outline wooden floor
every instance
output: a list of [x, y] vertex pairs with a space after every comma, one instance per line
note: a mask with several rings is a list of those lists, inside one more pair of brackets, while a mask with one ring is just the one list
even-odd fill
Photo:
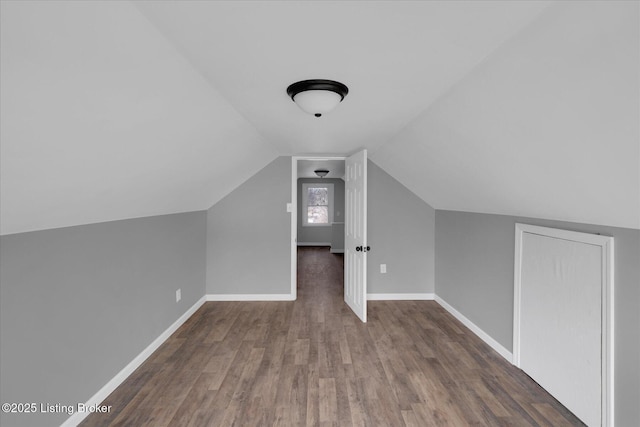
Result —
[[302, 426], [306, 425], [337, 426], [548, 426], [583, 425], [580, 421], [522, 372], [507, 362], [433, 301], [369, 301], [368, 323], [362, 324], [343, 302], [342, 277], [343, 256], [330, 254], [327, 249], [302, 247], [299, 251], [298, 298], [295, 302], [207, 302], [103, 403], [114, 407], [110, 414], [91, 414], [81, 426], [125, 425], [130, 426]]

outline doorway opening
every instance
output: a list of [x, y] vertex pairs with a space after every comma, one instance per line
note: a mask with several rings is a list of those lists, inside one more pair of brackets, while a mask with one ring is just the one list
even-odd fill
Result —
[[[303, 250], [307, 249], [326, 250], [330, 255], [341, 259], [344, 251], [345, 201], [345, 157], [312, 157], [294, 157], [292, 163], [292, 227], [291, 232], [292, 238], [291, 261], [292, 268], [291, 275], [291, 293], [294, 299], [298, 296], [297, 279], [300, 273], [298, 265], [298, 249]], [[342, 260], [336, 264], [340, 266], [344, 275]]]
[[[343, 284], [345, 302], [362, 322], [366, 322], [367, 314], [367, 253], [370, 249], [367, 242], [367, 150], [361, 150], [348, 157], [292, 157], [292, 201], [288, 209], [291, 213], [291, 296], [294, 301], [297, 297], [297, 252], [298, 244], [303, 242], [298, 239], [299, 225], [302, 230], [305, 225], [311, 230], [320, 225], [326, 226], [331, 223], [331, 237], [325, 236], [325, 242], [329, 242], [329, 246], [335, 245], [334, 250], [340, 250], [336, 247], [341, 244], [344, 253]], [[334, 167], [338, 168], [344, 165], [343, 180], [338, 179], [331, 187], [326, 181], [329, 171], [326, 167], [326, 163], [319, 167], [314, 162], [329, 162], [332, 161], [341, 161]], [[298, 191], [299, 170], [307, 166], [316, 175], [320, 177], [321, 186], [301, 183]], [[336, 227], [337, 237], [333, 236], [333, 225], [340, 227], [339, 221], [334, 221], [338, 217], [345, 218], [341, 226], [344, 231], [341, 235]], [[335, 196], [336, 184], [342, 185], [344, 181], [344, 196]], [[342, 211], [335, 209], [336, 200], [341, 201], [344, 199], [344, 207]], [[300, 205], [304, 199], [305, 206]], [[309, 242], [315, 244], [319, 242]]]

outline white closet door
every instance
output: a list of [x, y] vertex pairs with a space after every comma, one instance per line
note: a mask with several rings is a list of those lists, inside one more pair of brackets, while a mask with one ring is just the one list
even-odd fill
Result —
[[[575, 240], [569, 234], [561, 237], [540, 234], [536, 231], [521, 233], [519, 285], [519, 325], [514, 325], [519, 333], [518, 342], [514, 341], [514, 353], [517, 365], [584, 422], [590, 426], [603, 426], [603, 389], [606, 378], [603, 374], [604, 326], [603, 315], [606, 302], [603, 298], [608, 267], [604, 254], [606, 246]], [[602, 236], [585, 235], [608, 240]]]

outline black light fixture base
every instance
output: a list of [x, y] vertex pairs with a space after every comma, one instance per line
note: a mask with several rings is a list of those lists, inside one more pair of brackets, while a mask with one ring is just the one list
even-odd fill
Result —
[[347, 86], [342, 83], [333, 80], [315, 79], [305, 80], [291, 84], [287, 89], [287, 94], [293, 99], [298, 93], [311, 90], [323, 90], [335, 92], [340, 95], [342, 100], [347, 95], [349, 91]]

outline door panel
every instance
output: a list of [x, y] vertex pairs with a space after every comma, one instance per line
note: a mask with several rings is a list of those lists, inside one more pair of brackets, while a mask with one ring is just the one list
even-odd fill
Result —
[[366, 301], [367, 237], [367, 151], [363, 150], [346, 159], [345, 164], [345, 202], [346, 206], [345, 231], [345, 273], [344, 281], [345, 285], [344, 294], [345, 301], [358, 317], [365, 323], [367, 310]]
[[613, 277], [610, 268], [613, 255], [613, 241], [608, 237], [520, 224], [516, 224], [516, 255], [514, 300], [514, 363], [519, 367], [589, 426], [612, 425], [612, 403], [610, 367], [607, 363], [610, 353], [610, 313], [608, 307], [612, 300], [611, 290]]

